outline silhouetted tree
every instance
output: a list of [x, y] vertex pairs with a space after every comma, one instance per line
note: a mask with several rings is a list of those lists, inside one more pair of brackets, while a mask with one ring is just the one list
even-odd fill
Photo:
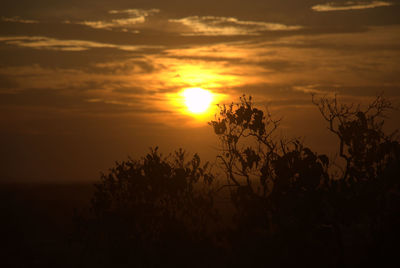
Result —
[[220, 111], [216, 119], [210, 122], [220, 141], [220, 152], [217, 157], [227, 176], [228, 183], [223, 187], [229, 187], [233, 204], [237, 210], [235, 216], [237, 233], [233, 238], [232, 244], [237, 246], [238, 253], [243, 250], [242, 245], [251, 241], [247, 248], [247, 254], [259, 253], [259, 257], [266, 254], [265, 246], [274, 247], [272, 241], [289, 240], [282, 244], [279, 254], [286, 251], [300, 250], [301, 246], [294, 243], [296, 239], [304, 241], [310, 232], [324, 223], [323, 210], [324, 185], [329, 179], [327, 171], [329, 163], [328, 157], [324, 155], [319, 155], [303, 145], [298, 139], [287, 141], [281, 138], [274, 137], [274, 132], [279, 126], [280, 120], [274, 120], [268, 111], [264, 112], [253, 105], [251, 97], [247, 98], [243, 96], [239, 104], [224, 105], [220, 106]]
[[[267, 251], [280, 244], [280, 249], [270, 254], [270, 258], [281, 264], [287, 256], [293, 255], [297, 258], [289, 259], [286, 264], [299, 262], [302, 255], [301, 263], [315, 264], [330, 258], [331, 265], [345, 265], [345, 259], [353, 259], [349, 256], [352, 248], [345, 248], [344, 244], [358, 243], [357, 232], [364, 232], [372, 254], [364, 254], [364, 261], [368, 262], [382, 255], [382, 244], [387, 248], [391, 243], [382, 242], [389, 233], [381, 231], [389, 224], [389, 219], [399, 221], [399, 211], [398, 206], [400, 165], [399, 161], [400, 149], [398, 141], [394, 139], [394, 135], [386, 135], [383, 130], [383, 116], [393, 105], [380, 95], [363, 110], [359, 106], [339, 104], [337, 99], [322, 98], [317, 101], [313, 95], [313, 102], [317, 105], [329, 128], [339, 139], [339, 154], [345, 161], [342, 175], [338, 178], [328, 171], [330, 164], [329, 157], [314, 152], [297, 139], [287, 141], [274, 135], [275, 130], [279, 127], [279, 120], [274, 120], [268, 111], [264, 111], [254, 106], [251, 97], [247, 98], [243, 96], [237, 104], [221, 105], [219, 113], [214, 120], [209, 123], [220, 140], [220, 152], [217, 157], [226, 174], [227, 182], [222, 188], [229, 187], [232, 202], [235, 207], [236, 233], [232, 236], [231, 244], [237, 249], [237, 257], [244, 251], [255, 258], [245, 258], [244, 262], [261, 258]], [[391, 228], [391, 233], [399, 233]]]
[[[393, 221], [399, 223], [400, 217], [399, 189], [400, 163], [400, 145], [394, 134], [387, 135], [383, 130], [385, 114], [395, 107], [381, 95], [380, 95], [363, 110], [360, 106], [339, 104], [337, 98], [325, 98], [316, 99], [313, 95], [313, 101], [328, 124], [328, 128], [339, 140], [339, 155], [344, 161], [343, 172], [339, 178], [332, 178], [329, 183], [329, 202], [334, 212], [330, 220], [338, 235], [338, 239], [343, 243], [343, 230], [363, 233], [370, 248], [369, 263], [373, 257], [375, 262], [380, 264], [385, 246], [390, 248], [388, 241], [383, 241], [389, 237], [400, 237], [398, 228], [392, 228]], [[355, 225], [358, 230], [354, 231]]]

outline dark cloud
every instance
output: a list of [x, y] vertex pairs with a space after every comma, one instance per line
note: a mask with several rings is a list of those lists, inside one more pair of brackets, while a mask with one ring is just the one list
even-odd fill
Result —
[[163, 66], [158, 66], [149, 60], [147, 60], [143, 57], [137, 57], [131, 56], [132, 59], [126, 60], [127, 56], [121, 57], [110, 59], [112, 61], [108, 63], [104, 63], [104, 58], [102, 63], [92, 64], [90, 67], [90, 71], [99, 73], [110, 74], [128, 74], [133, 72], [136, 74], [149, 74], [155, 72]]
[[383, 93], [386, 97], [390, 98], [395, 97], [400, 97], [400, 85], [388, 86], [383, 85], [377, 86], [371, 86], [365, 85], [367, 86], [318, 86], [318, 90], [320, 90], [323, 92], [335, 92], [341, 95], [359, 96], [363, 97], [367, 97], [376, 96]]
[[4, 75], [0, 75], [0, 90], [3, 89], [13, 89], [18, 87], [18, 83], [13, 79], [9, 77]]
[[116, 88], [112, 91], [116, 93], [120, 93], [123, 95], [127, 94], [142, 95], [144, 94], [149, 95], [153, 95], [157, 93], [157, 91], [149, 91], [142, 87], [125, 87], [121, 86], [121, 87]]

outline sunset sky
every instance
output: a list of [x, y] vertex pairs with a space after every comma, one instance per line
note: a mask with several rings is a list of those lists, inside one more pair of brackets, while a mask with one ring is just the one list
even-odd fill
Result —
[[[80, 181], [97, 179], [100, 171], [105, 171], [128, 156], [135, 158], [144, 155], [149, 147], [158, 145], [163, 153], [181, 147], [211, 160], [216, 153], [217, 139], [207, 124], [214, 112], [211, 107], [204, 115], [194, 115], [186, 110], [181, 91], [186, 88], [200, 88], [208, 90], [214, 94], [213, 104], [235, 102], [242, 94], [251, 95], [259, 105], [269, 105], [272, 114], [283, 118], [281, 133], [286, 136], [303, 136], [306, 143], [323, 152], [331, 151], [332, 145], [321, 139], [329, 136], [315, 106], [311, 102], [310, 94], [330, 95], [336, 93], [345, 101], [365, 103], [381, 92], [396, 104], [400, 104], [400, 1], [261, 0], [205, 0], [201, 1], [183, 0], [121, 0], [107, 1], [16, 0], [3, 2], [0, 13], [0, 167], [2, 172], [0, 181]], [[391, 127], [400, 127], [399, 112], [394, 112], [389, 121]]]

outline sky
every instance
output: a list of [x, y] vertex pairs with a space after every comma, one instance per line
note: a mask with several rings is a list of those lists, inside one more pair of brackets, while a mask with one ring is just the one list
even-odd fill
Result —
[[[16, 0], [3, 3], [0, 12], [0, 167], [2, 171], [0, 181], [29, 182], [51, 181], [56, 182], [93, 181], [119, 161], [142, 156], [152, 147], [158, 146], [165, 154], [180, 147], [211, 161], [217, 153], [217, 139], [207, 124], [215, 110], [210, 109], [208, 115], [196, 116], [186, 112], [179, 93], [186, 88], [202, 88], [215, 93], [214, 104], [235, 102], [244, 94], [252, 96], [259, 106], [267, 105], [275, 118], [282, 118], [281, 135], [288, 137], [303, 137], [305, 143], [322, 152], [333, 153], [334, 142], [311, 99], [312, 92], [322, 97], [337, 94], [342, 101], [366, 103], [382, 92], [396, 105], [400, 103], [400, 1], [251, 0], [209, 1], [178, 0], [106, 1]], [[390, 128], [400, 127], [399, 112], [394, 112], [388, 122]]]

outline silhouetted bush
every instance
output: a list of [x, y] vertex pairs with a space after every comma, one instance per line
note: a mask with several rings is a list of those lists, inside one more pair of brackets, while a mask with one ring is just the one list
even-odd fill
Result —
[[211, 188], [214, 177], [210, 172], [208, 163], [201, 165], [200, 158], [196, 154], [189, 162], [185, 158], [185, 152], [180, 150], [170, 157], [164, 158], [156, 148], [139, 161], [131, 160], [117, 164], [109, 173], [102, 175], [99, 183], [95, 184], [96, 189], [92, 201], [92, 215], [86, 219], [80, 218], [79, 228], [82, 241], [87, 247], [82, 258], [91, 266], [95, 260], [98, 265], [111, 266], [121, 265], [126, 266], [132, 265], [136, 267], [161, 266], [168, 264], [184, 264], [203, 258], [202, 251], [209, 251], [209, 246], [213, 244], [208, 234], [217, 216], [213, 203]]

